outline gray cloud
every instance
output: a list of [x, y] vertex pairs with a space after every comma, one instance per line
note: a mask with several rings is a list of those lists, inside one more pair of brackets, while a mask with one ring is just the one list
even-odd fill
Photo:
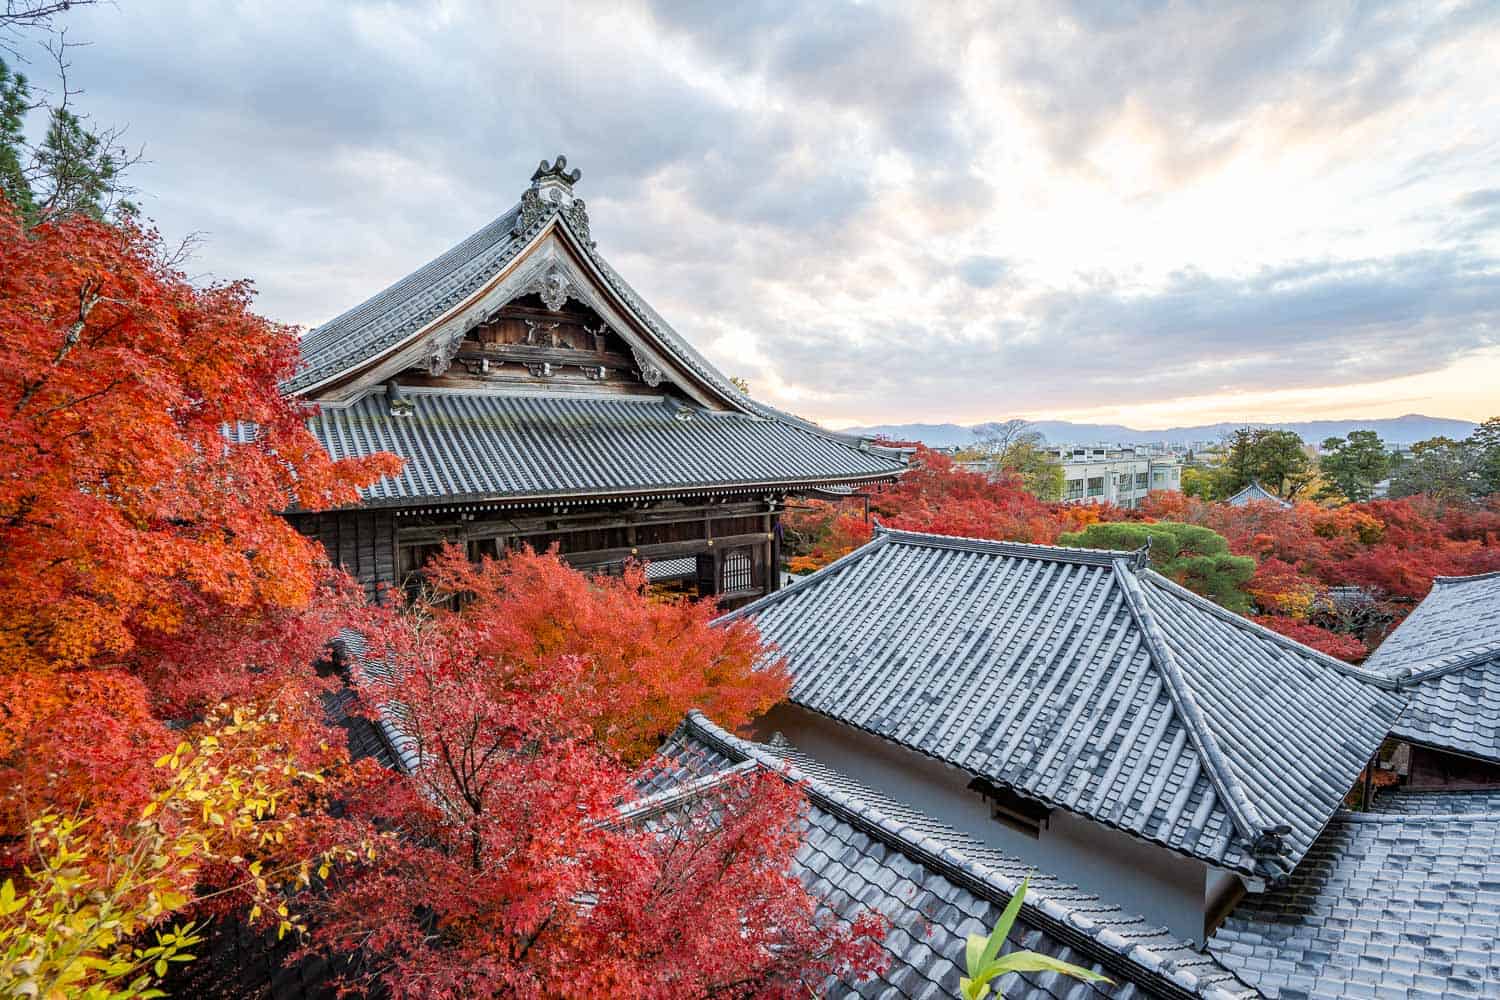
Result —
[[[71, 17], [72, 36], [95, 42], [74, 58], [84, 106], [103, 122], [128, 123], [150, 158], [135, 174], [146, 210], [169, 236], [208, 231], [196, 265], [215, 276], [256, 278], [268, 315], [309, 324], [333, 316], [436, 255], [513, 204], [539, 158], [563, 151], [581, 168], [596, 235], [609, 258], [684, 334], [757, 384], [791, 386], [783, 404], [826, 419], [909, 418], [1151, 402], [1210, 390], [1349, 384], [1433, 369], [1497, 340], [1500, 201], [1486, 167], [1500, 141], [1496, 103], [1468, 105], [1461, 134], [1441, 125], [1464, 65], [1433, 70], [1465, 37], [1494, 37], [1500, 18], [1482, 6], [1201, 5], [1173, 2], [1049, 5], [705, 4], [658, 0], [544, 6], [242, 3], [222, 7], [163, 0], [88, 8]], [[1331, 164], [1376, 158], [1392, 168], [1354, 190], [1315, 177], [1318, 219], [1268, 203], [1286, 243], [1224, 231], [1218, 271], [1156, 237], [1150, 206], [1171, 206], [1182, 183], [1223, 170], [1248, 142]], [[1140, 215], [1124, 222], [1075, 219], [1061, 246], [1050, 226], [1015, 215], [1036, 200], [1062, 205], [1096, 194], [1086, 176], [1104, 138], [1125, 120], [1146, 130], [1153, 164]], [[1095, 243], [1139, 244], [1153, 265], [1093, 257]], [[1352, 210], [1399, 199], [1376, 227]], [[1379, 232], [1379, 248], [1341, 245], [1346, 233]], [[1345, 136], [1389, 119], [1387, 130]]]

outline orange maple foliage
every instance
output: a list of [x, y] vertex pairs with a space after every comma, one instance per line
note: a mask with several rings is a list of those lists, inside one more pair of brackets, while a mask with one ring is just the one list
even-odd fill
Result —
[[[31, 819], [46, 811], [88, 816], [91, 829], [106, 837], [137, 821], [166, 778], [154, 763], [225, 697], [277, 707], [262, 732], [281, 741], [306, 771], [339, 761], [342, 739], [330, 759], [318, 696], [325, 686], [309, 669], [350, 597], [320, 551], [277, 513], [295, 504], [326, 506], [355, 500], [358, 486], [397, 466], [392, 455], [362, 463], [332, 462], [305, 427], [306, 410], [278, 392], [297, 362], [296, 332], [250, 313], [250, 287], [245, 282], [198, 288], [164, 262], [157, 235], [128, 224], [112, 226], [80, 216], [22, 231], [8, 206], [0, 208], [0, 483], [0, 843], [21, 851]], [[278, 786], [288, 805], [298, 797], [291, 780]]]
[[645, 569], [631, 565], [621, 577], [589, 577], [568, 567], [554, 551], [539, 554], [527, 549], [470, 563], [461, 547], [449, 545], [423, 571], [441, 602], [458, 596], [463, 610], [432, 609], [437, 618], [457, 617], [466, 621], [477, 657], [511, 664], [523, 676], [532, 673], [566, 675], [563, 663], [580, 659], [586, 666], [577, 674], [574, 704], [597, 740], [631, 761], [645, 759], [692, 708], [699, 708], [725, 726], [738, 727], [783, 699], [790, 683], [783, 662], [767, 655], [751, 622], [740, 620], [721, 627], [711, 626], [716, 613], [712, 602], [681, 599], [645, 600]]
[[250, 286], [242, 281], [199, 289], [164, 262], [156, 235], [128, 224], [116, 227], [78, 216], [24, 233], [7, 205], [0, 207], [0, 478], [0, 657], [8, 672], [125, 662], [143, 635], [171, 635], [192, 624], [187, 611], [204, 601], [252, 615], [261, 608], [300, 608], [312, 597], [315, 582], [313, 549], [276, 513], [296, 503], [325, 508], [357, 499], [356, 486], [396, 469], [393, 456], [360, 463], [331, 461], [305, 427], [306, 409], [280, 395], [277, 384], [295, 370], [295, 332], [249, 312]]

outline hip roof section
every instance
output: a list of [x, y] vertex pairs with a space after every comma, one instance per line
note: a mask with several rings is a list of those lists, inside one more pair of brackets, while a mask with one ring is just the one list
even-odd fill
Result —
[[794, 702], [1040, 800], [1243, 875], [1277, 878], [1297, 865], [1405, 704], [1392, 683], [1302, 646], [1234, 615], [1140, 567], [1143, 556], [886, 531], [863, 548], [788, 588], [741, 609], [789, 661]]
[[751, 488], [768, 485], [852, 482], [893, 478], [904, 466], [881, 451], [848, 445], [792, 423], [752, 415], [697, 409], [663, 397], [589, 397], [410, 389], [411, 414], [393, 417], [384, 395], [369, 393], [346, 407], [326, 407], [309, 421], [309, 428], [335, 460], [390, 451], [406, 460], [402, 471], [361, 490], [366, 505], [409, 505], [438, 500], [512, 500]]

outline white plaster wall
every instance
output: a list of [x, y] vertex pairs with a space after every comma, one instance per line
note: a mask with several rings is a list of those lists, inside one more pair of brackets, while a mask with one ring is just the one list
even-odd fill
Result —
[[1210, 890], [1207, 865], [1060, 809], [1053, 810], [1047, 827], [1036, 840], [991, 818], [987, 801], [967, 788], [971, 774], [869, 734], [786, 703], [773, 710], [757, 724], [756, 738], [764, 740], [779, 731], [801, 750], [846, 775], [1054, 875], [1165, 926], [1185, 939], [1202, 944], [1207, 903], [1225, 889], [1217, 880]]

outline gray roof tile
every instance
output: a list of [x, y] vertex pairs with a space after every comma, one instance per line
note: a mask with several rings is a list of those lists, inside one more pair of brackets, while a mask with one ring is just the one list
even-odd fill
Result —
[[1253, 481], [1223, 502], [1231, 505], [1243, 506], [1253, 502], [1268, 502], [1284, 508], [1290, 508], [1292, 504], [1266, 489], [1257, 481]]
[[[1269, 892], [1246, 896], [1208, 943], [1210, 952], [1245, 980], [1272, 997], [1308, 996], [1328, 1000], [1350, 997], [1500, 996], [1500, 898], [1483, 887], [1500, 887], [1500, 812], [1463, 812], [1482, 801], [1445, 792], [1417, 805], [1406, 792], [1383, 798], [1387, 807], [1400, 798], [1401, 806], [1391, 812], [1337, 813], [1290, 880]], [[1461, 810], [1457, 813], [1427, 812], [1444, 806]]]
[[742, 610], [790, 662], [793, 702], [957, 766], [1036, 798], [1196, 857], [1246, 873], [1279, 877], [1303, 856], [1405, 704], [1391, 683], [1269, 632], [1178, 587], [1121, 554], [884, 531], [870, 545]]
[[511, 233], [521, 211], [519, 204], [454, 247], [361, 304], [309, 332], [301, 342], [301, 362], [295, 376], [283, 387], [288, 391], [299, 391], [363, 362], [415, 333], [479, 288], [524, 246], [535, 232]]
[[401, 472], [362, 490], [364, 502], [374, 505], [457, 499], [532, 498], [682, 491], [772, 484], [889, 478], [901, 471], [903, 465], [883, 452], [865, 450], [797, 424], [766, 417], [680, 407], [660, 397], [553, 396], [497, 392], [412, 391], [407, 394], [414, 407], [411, 416], [391, 416], [384, 396], [370, 393], [347, 407], [326, 407], [308, 422], [311, 430], [335, 460], [390, 451], [406, 459]]
[[1400, 678], [1402, 686], [1411, 690], [1410, 704], [1391, 731], [1400, 738], [1500, 763], [1500, 572], [1468, 577], [1438, 577], [1426, 599], [1370, 656], [1366, 666]]
[[1246, 997], [1256, 995], [1219, 961], [1115, 905], [1059, 880], [852, 780], [783, 743], [756, 744], [728, 734], [695, 711], [664, 746], [646, 778], [646, 789], [668, 795], [744, 761], [787, 770], [790, 778], [802, 781], [809, 799], [807, 838], [796, 860], [805, 883], [846, 917], [867, 906], [880, 910], [892, 926], [883, 943], [892, 965], [878, 980], [858, 986], [859, 996], [955, 997], [965, 934], [988, 933], [1022, 878], [1031, 878], [1025, 906], [1009, 940], [1012, 947], [1041, 951], [1106, 973], [1117, 985], [1086, 984], [1045, 972], [1007, 978], [1001, 985], [1009, 1000], [1051, 997]]

